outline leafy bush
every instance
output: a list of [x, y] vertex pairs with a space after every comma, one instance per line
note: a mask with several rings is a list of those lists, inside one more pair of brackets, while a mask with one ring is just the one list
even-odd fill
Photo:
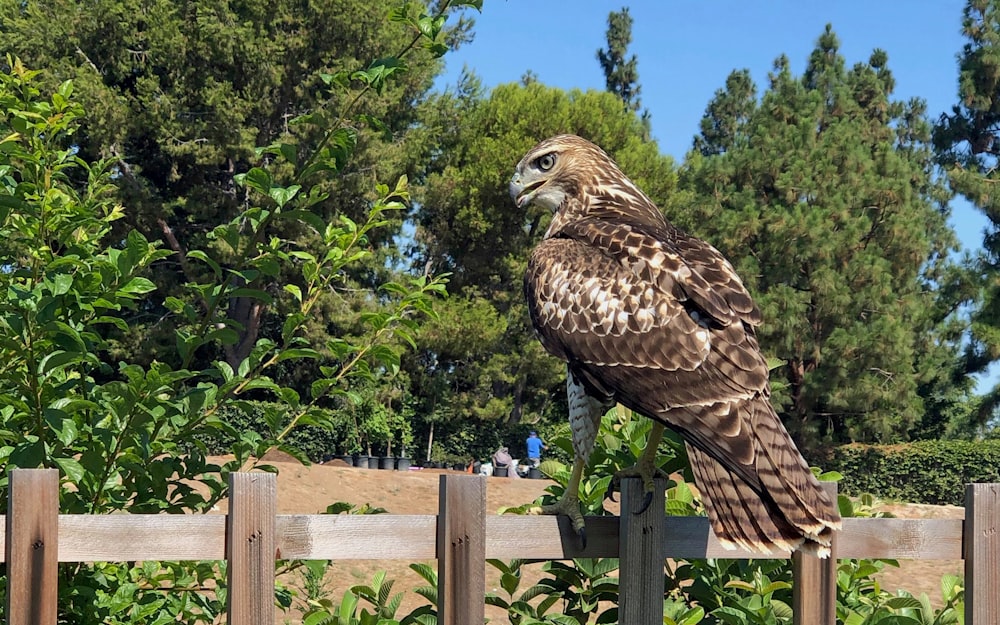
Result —
[[[114, 236], [112, 225], [126, 210], [114, 200], [115, 161], [84, 162], [72, 145], [83, 115], [69, 81], [45, 98], [36, 85], [37, 74], [9, 56], [0, 77], [0, 374], [0, 462], [9, 468], [59, 468], [61, 513], [160, 512], [205, 512], [226, 495], [226, 474], [241, 468], [269, 469], [258, 460], [274, 447], [305, 458], [287, 439], [298, 426], [330, 426], [330, 398], [353, 401], [352, 385], [397, 371], [401, 346], [411, 342], [418, 318], [430, 312], [433, 295], [443, 293], [443, 281], [423, 277], [409, 284], [385, 283], [376, 295], [381, 307], [360, 317], [361, 333], [327, 340], [325, 358], [306, 338], [305, 326], [320, 295], [332, 291], [352, 265], [373, 255], [366, 236], [409, 199], [404, 177], [392, 188], [379, 184], [365, 221], [356, 222], [344, 217], [326, 223], [309, 209], [324, 198], [311, 181], [338, 172], [354, 147], [355, 133], [339, 121], [308, 120], [326, 135], [317, 150], [301, 162], [296, 181], [312, 175], [309, 184], [279, 185], [268, 169], [301, 146], [281, 144], [265, 148], [263, 165], [233, 178], [248, 201], [244, 213], [213, 230], [211, 237], [219, 249], [186, 251], [186, 260], [204, 264], [204, 281], [186, 284], [186, 296], [166, 298], [170, 313], [163, 320], [176, 329], [176, 366], [154, 361], [146, 366], [123, 361], [111, 367], [109, 333], [127, 330], [129, 316], [142, 309], [144, 296], [156, 288], [148, 276], [157, 262], [171, 255], [134, 229]], [[59, 604], [61, 621], [110, 623], [215, 622], [226, 602], [224, 564], [145, 562], [141, 566], [125, 563], [76, 563], [60, 565]], [[227, 316], [231, 298], [249, 298], [268, 304], [281, 297], [289, 309], [278, 338], [259, 338], [243, 361], [234, 366], [220, 360], [201, 370], [194, 366], [196, 352], [217, 353], [237, 339], [236, 323]], [[269, 377], [277, 365], [308, 359], [324, 362], [306, 397]], [[208, 461], [209, 448], [201, 441], [220, 433], [231, 438], [234, 459], [221, 466]], [[225, 418], [260, 407], [266, 431], [240, 430]], [[309, 247], [275, 235], [288, 222], [314, 233]], [[361, 91], [378, 88], [384, 78], [377, 68], [366, 70]], [[0, 480], [0, 505], [6, 504], [7, 471]], [[279, 275], [296, 277], [278, 289], [273, 283]], [[246, 399], [263, 396], [277, 401], [251, 404]]]
[[964, 505], [966, 483], [995, 482], [1000, 478], [1000, 440], [966, 441], [922, 441], [906, 444], [877, 446], [851, 445], [840, 447], [834, 452], [830, 467], [843, 475], [840, 485], [842, 492], [853, 495], [871, 493], [882, 498], [916, 503]]

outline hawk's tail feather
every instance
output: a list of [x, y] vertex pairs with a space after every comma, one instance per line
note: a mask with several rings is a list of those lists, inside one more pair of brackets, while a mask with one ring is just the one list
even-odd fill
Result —
[[792, 551], [804, 542], [803, 534], [790, 524], [779, 514], [773, 514], [759, 494], [706, 453], [688, 444], [688, 452], [697, 487], [702, 495], [712, 528], [720, 542], [727, 549], [741, 547], [749, 551], [770, 555], [774, 551]]
[[817, 481], [766, 399], [759, 397], [751, 400], [752, 425], [750, 429], [755, 449], [753, 466], [742, 466], [744, 475], [755, 478], [753, 484], [724, 466], [707, 453], [689, 444], [688, 451], [697, 485], [703, 496], [713, 529], [723, 545], [736, 545], [761, 553], [770, 553], [775, 549], [789, 551], [799, 548], [823, 556], [829, 556], [832, 531], [840, 528], [840, 518], [836, 506]]

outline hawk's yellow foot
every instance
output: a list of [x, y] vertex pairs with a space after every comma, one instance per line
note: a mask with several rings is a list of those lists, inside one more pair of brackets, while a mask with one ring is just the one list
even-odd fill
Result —
[[586, 548], [587, 542], [584, 519], [581, 511], [579, 497], [579, 484], [586, 464], [583, 459], [575, 458], [571, 476], [563, 495], [553, 504], [536, 506], [528, 509], [528, 514], [539, 515], [565, 515], [570, 519], [573, 529], [580, 538], [582, 548]]
[[655, 487], [655, 477], [668, 477], [656, 467], [656, 460], [657, 452], [665, 427], [658, 422], [654, 422], [649, 437], [647, 444], [636, 464], [632, 467], [621, 470], [615, 473], [612, 480], [609, 484], [604, 498], [614, 500], [614, 492], [620, 489], [621, 479], [629, 477], [638, 477], [642, 479], [645, 496], [639, 510], [634, 511], [634, 514], [641, 514], [649, 507]]

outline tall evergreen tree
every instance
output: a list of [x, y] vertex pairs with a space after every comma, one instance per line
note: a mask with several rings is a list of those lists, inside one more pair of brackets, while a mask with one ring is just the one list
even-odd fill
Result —
[[[606, 34], [607, 47], [597, 50], [597, 58], [605, 75], [607, 91], [618, 95], [630, 111], [639, 112], [641, 106], [638, 61], [635, 55], [628, 56], [628, 48], [632, 41], [632, 30], [633, 20], [627, 7], [623, 7], [621, 11], [609, 13]], [[641, 115], [645, 126], [649, 125], [649, 110], [644, 110]]]
[[748, 136], [739, 134], [746, 129], [749, 118], [756, 106], [756, 87], [751, 78], [749, 70], [744, 69], [733, 72], [727, 77], [725, 87], [717, 91], [710, 102], [700, 123], [700, 135], [695, 137], [694, 148], [703, 155], [708, 156], [723, 153], [737, 146], [738, 142], [750, 140]]
[[[979, 259], [982, 284], [981, 303], [973, 314], [966, 365], [970, 372], [983, 372], [1000, 358], [1000, 194], [995, 192], [1000, 179], [1000, 25], [1000, 0], [968, 0], [963, 12], [963, 32], [967, 39], [959, 58], [958, 104], [953, 107], [951, 114], [942, 115], [935, 129], [934, 141], [952, 188], [971, 202], [989, 218], [990, 222], [983, 243], [985, 256]], [[1000, 405], [1000, 384], [988, 392], [981, 403], [980, 418], [984, 421], [994, 416]]]
[[868, 61], [848, 69], [829, 26], [820, 38], [802, 77], [792, 75], [787, 58], [777, 59], [768, 88], [757, 104], [748, 74], [736, 71], [708, 106], [700, 135], [680, 175], [684, 191], [673, 198], [671, 210], [695, 209], [677, 220], [717, 245], [734, 263], [761, 307], [765, 319], [760, 336], [762, 347], [782, 364], [773, 373], [775, 394], [790, 428], [809, 449], [823, 441], [894, 441], [920, 428], [926, 411], [944, 409], [927, 397], [949, 392], [958, 413], [969, 390], [969, 379], [955, 373], [962, 332], [954, 313], [962, 298], [960, 273], [947, 257], [957, 242], [946, 222], [948, 192], [935, 176], [923, 101], [892, 101], [893, 80], [884, 51], [876, 50]]

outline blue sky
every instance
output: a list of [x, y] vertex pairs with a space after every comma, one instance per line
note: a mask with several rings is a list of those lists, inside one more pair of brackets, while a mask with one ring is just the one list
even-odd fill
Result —
[[[809, 0], [716, 0], [708, 2], [689, 0], [598, 1], [594, 0], [485, 0], [482, 14], [476, 14], [475, 41], [446, 56], [446, 73], [438, 80], [438, 88], [454, 85], [464, 65], [478, 75], [487, 87], [518, 80], [530, 68], [544, 84], [567, 89], [605, 89], [604, 78], [596, 57], [597, 48], [605, 46], [607, 14], [628, 5], [634, 20], [631, 52], [638, 56], [642, 103], [651, 112], [652, 132], [662, 151], [680, 162], [690, 146], [707, 103], [733, 69], [748, 68], [762, 92], [775, 57], [786, 54], [796, 75], [804, 70], [809, 55], [827, 23], [832, 23], [848, 65], [866, 61], [875, 47], [886, 49], [896, 84], [896, 99], [924, 98], [932, 119], [949, 110], [957, 98], [957, 56], [965, 42], [960, 32], [963, 0], [909, 0], [902, 2], [843, 0], [820, 2]], [[979, 249], [987, 218], [963, 201], [954, 202], [951, 221], [965, 248]]]

